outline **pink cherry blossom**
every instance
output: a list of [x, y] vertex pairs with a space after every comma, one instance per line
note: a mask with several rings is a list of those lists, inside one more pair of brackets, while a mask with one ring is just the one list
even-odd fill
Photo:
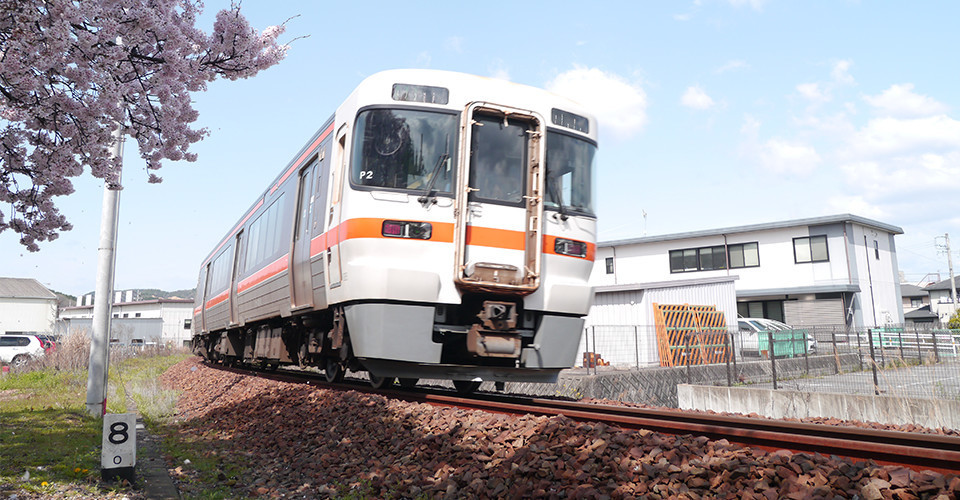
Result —
[[188, 148], [207, 134], [207, 130], [191, 128], [199, 113], [191, 106], [190, 93], [206, 90], [206, 84], [221, 76], [232, 80], [250, 77], [284, 59], [288, 46], [277, 42], [286, 26], [271, 26], [260, 33], [251, 27], [236, 5], [217, 14], [212, 33], [207, 34], [194, 26], [203, 4], [197, 0], [0, 0], [0, 232], [9, 229], [19, 234], [21, 243], [32, 252], [39, 249], [38, 242], [54, 239], [72, 227], [54, 204], [54, 197], [73, 193], [71, 178], [82, 174], [86, 166], [94, 176], [116, 185], [121, 163], [111, 156], [112, 133], [118, 125], [133, 139], [150, 172], [149, 183], [162, 181], [155, 173], [165, 160], [196, 160]]

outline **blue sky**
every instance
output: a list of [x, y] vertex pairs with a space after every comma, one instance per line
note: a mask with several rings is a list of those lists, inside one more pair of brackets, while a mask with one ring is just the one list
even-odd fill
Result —
[[[242, 12], [260, 30], [294, 16], [281, 40], [310, 35], [293, 42], [286, 60], [251, 80], [217, 82], [193, 98], [209, 137], [194, 146], [197, 162], [168, 163], [158, 172], [165, 182], [152, 186], [131, 142], [125, 156], [117, 255], [116, 288], [192, 289], [200, 262], [309, 137], [364, 77], [387, 68], [444, 69], [501, 78], [566, 94], [592, 108], [599, 117], [600, 145], [598, 184], [599, 240], [608, 240], [844, 213], [852, 213], [902, 227], [906, 233], [896, 239], [900, 269], [913, 284], [932, 272], [947, 278], [946, 256], [937, 252], [935, 237], [950, 233], [960, 274], [960, 37], [956, 28], [960, 2], [912, 2], [732, 0], [673, 2], [554, 2], [344, 2], [330, 8], [327, 2], [244, 2]], [[77, 295], [94, 289], [103, 184], [88, 175], [75, 181], [76, 193], [57, 202], [75, 228], [31, 255], [11, 232], [0, 233], [0, 276], [35, 278], [52, 289]], [[230, 5], [226, 0], [208, 0], [199, 27], [209, 29], [216, 11]]]

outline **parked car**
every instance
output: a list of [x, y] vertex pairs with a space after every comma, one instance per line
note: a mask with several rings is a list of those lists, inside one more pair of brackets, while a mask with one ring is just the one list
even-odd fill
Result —
[[44, 356], [45, 350], [43, 342], [35, 335], [0, 335], [0, 362], [7, 363], [17, 367], [24, 365], [34, 357]]
[[817, 350], [817, 341], [805, 329], [796, 329], [779, 321], [763, 318], [738, 318], [738, 334], [739, 347], [741, 351], [759, 354], [769, 349], [769, 332], [774, 332], [774, 355], [779, 356], [803, 354], [803, 348], [796, 349], [795, 345], [805, 339], [807, 354], [815, 354]]

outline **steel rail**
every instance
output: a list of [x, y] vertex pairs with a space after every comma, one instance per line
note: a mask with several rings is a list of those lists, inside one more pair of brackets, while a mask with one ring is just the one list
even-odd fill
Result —
[[270, 373], [240, 368], [216, 367], [221, 369], [284, 381], [377, 394], [405, 401], [515, 415], [563, 416], [582, 422], [600, 422], [627, 429], [645, 429], [674, 435], [693, 434], [773, 451], [785, 449], [790, 451], [834, 455], [856, 461], [871, 460], [878, 464], [901, 465], [918, 471], [929, 470], [945, 474], [960, 474], [960, 437], [809, 423], [693, 412], [679, 410], [643, 408], [481, 393], [468, 397], [450, 395], [449, 390], [420, 388], [412, 390], [386, 389], [376, 390], [362, 383], [328, 384], [319, 375], [285, 371]]

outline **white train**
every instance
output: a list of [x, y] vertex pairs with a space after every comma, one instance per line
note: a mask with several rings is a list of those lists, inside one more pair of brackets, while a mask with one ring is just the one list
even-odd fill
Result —
[[207, 359], [267, 365], [296, 364], [322, 367], [331, 382], [341, 379], [346, 369], [369, 372], [374, 386], [399, 380], [403, 386], [424, 378], [453, 380], [459, 391], [471, 392], [484, 380], [553, 382], [561, 369], [573, 366], [592, 292], [588, 282], [595, 250], [596, 224], [594, 204], [597, 140], [597, 121], [581, 106], [543, 90], [494, 79], [434, 70], [393, 70], [365, 78], [223, 238], [201, 266], [193, 322], [193, 349]]

